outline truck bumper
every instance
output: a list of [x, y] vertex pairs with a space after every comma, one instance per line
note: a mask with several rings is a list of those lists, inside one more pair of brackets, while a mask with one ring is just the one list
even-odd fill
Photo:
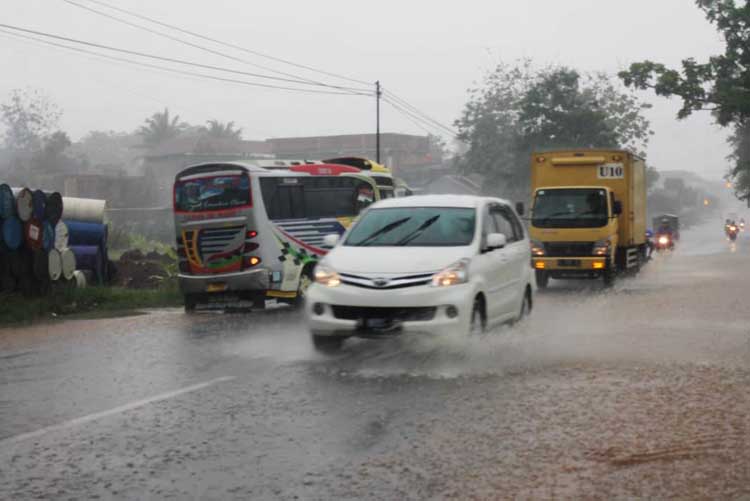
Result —
[[597, 276], [603, 272], [607, 265], [607, 258], [603, 257], [588, 257], [567, 257], [563, 258], [555, 257], [536, 257], [532, 259], [532, 266], [535, 270], [547, 272], [553, 277], [560, 276]]

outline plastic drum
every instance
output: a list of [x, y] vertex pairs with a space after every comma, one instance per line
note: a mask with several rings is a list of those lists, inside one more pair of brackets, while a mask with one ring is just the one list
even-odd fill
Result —
[[31, 219], [33, 212], [33, 193], [27, 188], [23, 188], [18, 193], [16, 197], [16, 210], [18, 218], [25, 223]]

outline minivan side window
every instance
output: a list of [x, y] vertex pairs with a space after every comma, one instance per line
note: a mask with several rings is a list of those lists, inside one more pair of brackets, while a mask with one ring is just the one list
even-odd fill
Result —
[[517, 241], [516, 235], [514, 231], [513, 226], [511, 223], [502, 207], [498, 205], [493, 205], [490, 211], [497, 227], [497, 231], [505, 235], [508, 243]]
[[507, 206], [503, 208], [504, 213], [510, 222], [513, 228], [515, 239], [515, 241], [520, 241], [524, 239], [524, 233], [523, 226], [514, 212]]

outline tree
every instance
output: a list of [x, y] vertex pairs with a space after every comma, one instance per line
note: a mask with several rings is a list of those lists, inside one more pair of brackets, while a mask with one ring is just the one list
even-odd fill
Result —
[[633, 94], [625, 92], [604, 74], [586, 75], [567, 67], [555, 66], [535, 70], [527, 59], [515, 65], [501, 64], [485, 78], [484, 86], [470, 90], [470, 98], [461, 116], [455, 123], [459, 131], [458, 138], [468, 144], [468, 150], [462, 157], [459, 164], [465, 173], [477, 173], [486, 177], [488, 190], [517, 196], [528, 191], [530, 152], [537, 150], [566, 147], [579, 148], [597, 147], [606, 148], [622, 147], [639, 150], [645, 147], [651, 134], [649, 123], [642, 115], [642, 111], [649, 106], [640, 102]]
[[51, 172], [57, 170], [60, 165], [64, 163], [70, 162], [70, 158], [64, 158], [64, 152], [70, 147], [72, 143], [67, 133], [61, 131], [57, 131], [43, 138], [41, 149], [34, 156], [32, 164], [32, 168], [47, 172]]
[[242, 128], [235, 128], [235, 122], [232, 121], [224, 123], [220, 122], [217, 120], [209, 120], [207, 123], [208, 127], [202, 128], [205, 134], [210, 137], [216, 138], [241, 140]]
[[53, 132], [62, 114], [58, 107], [46, 96], [39, 91], [28, 89], [16, 89], [11, 91], [10, 100], [0, 106], [0, 121], [5, 125], [4, 144], [10, 150], [31, 152], [38, 151], [42, 146], [43, 138]]
[[73, 154], [86, 158], [91, 164], [100, 168], [103, 166], [121, 168], [130, 165], [138, 155], [136, 148], [142, 143], [142, 139], [135, 133], [108, 131], [91, 131], [71, 147]]
[[164, 108], [164, 112], [157, 112], [145, 120], [145, 124], [138, 129], [138, 134], [142, 136], [145, 144], [149, 146], [154, 146], [166, 140], [176, 137], [189, 126], [188, 124], [180, 121], [179, 115], [171, 116], [168, 108]]
[[647, 191], [651, 191], [654, 188], [660, 177], [658, 170], [654, 167], [649, 166], [646, 170], [646, 175]]
[[719, 125], [732, 127], [733, 133], [729, 140], [734, 152], [729, 158], [735, 163], [728, 176], [733, 179], [740, 199], [750, 199], [750, 158], [748, 154], [750, 139], [750, 52], [750, 0], [695, 0], [697, 7], [702, 10], [709, 22], [715, 25], [725, 41], [725, 53], [711, 57], [708, 61], [700, 63], [693, 58], [684, 59], [679, 70], [667, 68], [664, 64], [653, 62], [648, 60], [631, 64], [628, 70], [618, 73], [625, 85], [638, 89], [651, 89], [658, 95], [668, 97], [676, 96], [682, 99], [682, 106], [678, 113], [678, 119], [683, 119], [695, 112], [704, 110], [711, 111]]

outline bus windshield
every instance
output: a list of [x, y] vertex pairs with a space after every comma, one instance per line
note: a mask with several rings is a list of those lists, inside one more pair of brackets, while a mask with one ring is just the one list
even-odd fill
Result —
[[607, 191], [600, 189], [547, 189], [537, 191], [533, 209], [532, 225], [539, 228], [571, 228], [600, 227], [606, 225], [608, 220], [608, 214]]
[[195, 212], [228, 209], [238, 208], [250, 205], [251, 201], [249, 179], [247, 175], [217, 175], [181, 180], [175, 184], [175, 200], [175, 210], [186, 212]]
[[352, 217], [358, 215], [360, 211], [374, 202], [373, 190], [371, 185], [359, 179], [342, 176], [319, 176], [301, 177], [265, 177], [260, 179], [261, 192], [268, 216], [271, 220], [280, 220], [309, 218]]

